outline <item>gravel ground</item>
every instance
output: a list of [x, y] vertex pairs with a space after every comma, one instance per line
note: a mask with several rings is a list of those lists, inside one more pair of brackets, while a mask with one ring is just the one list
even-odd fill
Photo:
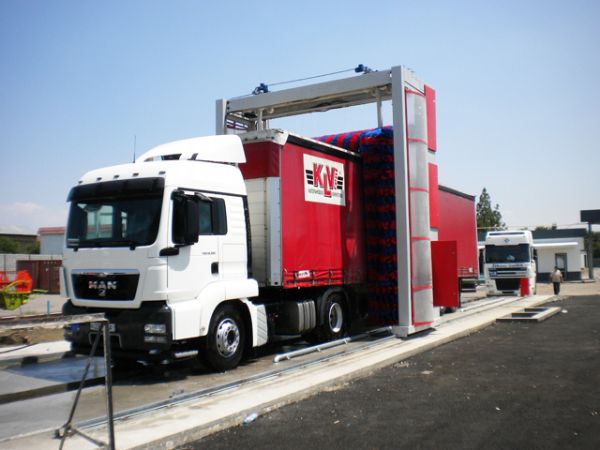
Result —
[[374, 373], [365, 378], [316, 395], [306, 400], [276, 410], [248, 424], [215, 434], [181, 449], [290, 448], [368, 448], [453, 449], [474, 448], [497, 449], [600, 449], [600, 296], [572, 296], [553, 304], [563, 307], [563, 312], [541, 323], [501, 323]]

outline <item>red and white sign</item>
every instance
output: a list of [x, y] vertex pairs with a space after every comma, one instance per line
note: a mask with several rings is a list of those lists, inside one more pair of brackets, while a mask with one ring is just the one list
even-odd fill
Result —
[[342, 163], [314, 156], [308, 154], [304, 154], [304, 175], [305, 201], [329, 204], [341, 206], [345, 206], [345, 187], [344, 166]]

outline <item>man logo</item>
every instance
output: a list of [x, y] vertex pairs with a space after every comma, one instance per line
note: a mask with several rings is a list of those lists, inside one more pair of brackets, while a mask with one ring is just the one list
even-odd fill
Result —
[[108, 290], [117, 290], [117, 281], [105, 281], [103, 280], [99, 281], [95, 280], [88, 282], [88, 290], [96, 290], [99, 297], [105, 297]]

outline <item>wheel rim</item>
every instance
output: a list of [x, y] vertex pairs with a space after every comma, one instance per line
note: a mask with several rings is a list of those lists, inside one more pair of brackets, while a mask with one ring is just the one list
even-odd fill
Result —
[[217, 352], [224, 357], [230, 357], [236, 353], [240, 343], [240, 332], [236, 322], [229, 318], [226, 318], [219, 323], [216, 330], [216, 342]]
[[328, 317], [329, 319], [329, 325], [331, 332], [335, 333], [339, 333], [342, 329], [343, 325], [343, 312], [342, 308], [340, 304], [335, 302], [330, 305]]

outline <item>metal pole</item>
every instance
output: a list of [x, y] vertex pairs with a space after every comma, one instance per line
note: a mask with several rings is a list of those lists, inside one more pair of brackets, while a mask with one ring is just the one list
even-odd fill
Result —
[[82, 378], [81, 380], [67, 421], [63, 427], [64, 430], [59, 447], [59, 450], [62, 450], [65, 441], [68, 436], [73, 432], [73, 428], [72, 423], [82, 390], [85, 384], [93, 356], [95, 355], [96, 351], [99, 341], [99, 335], [97, 335], [93, 343], [92, 348], [85, 367]]
[[587, 253], [589, 277], [589, 279], [593, 281], [594, 279], [594, 273], [593, 268], [594, 264], [593, 257], [593, 244], [592, 223], [588, 221], [588, 244]]
[[378, 89], [376, 89], [376, 96], [377, 114], [377, 118], [378, 128], [383, 128], [383, 124], [382, 107], [381, 95]]
[[111, 352], [109, 325], [109, 320], [103, 322], [104, 353], [105, 359], [105, 383], [107, 398], [107, 415], [109, 439], [109, 447], [111, 450], [115, 450], [114, 420], [113, 413], [112, 383]]
[[218, 135], [222, 135], [227, 134], [226, 117], [226, 99], [221, 99], [216, 101], [216, 126], [215, 133]]

